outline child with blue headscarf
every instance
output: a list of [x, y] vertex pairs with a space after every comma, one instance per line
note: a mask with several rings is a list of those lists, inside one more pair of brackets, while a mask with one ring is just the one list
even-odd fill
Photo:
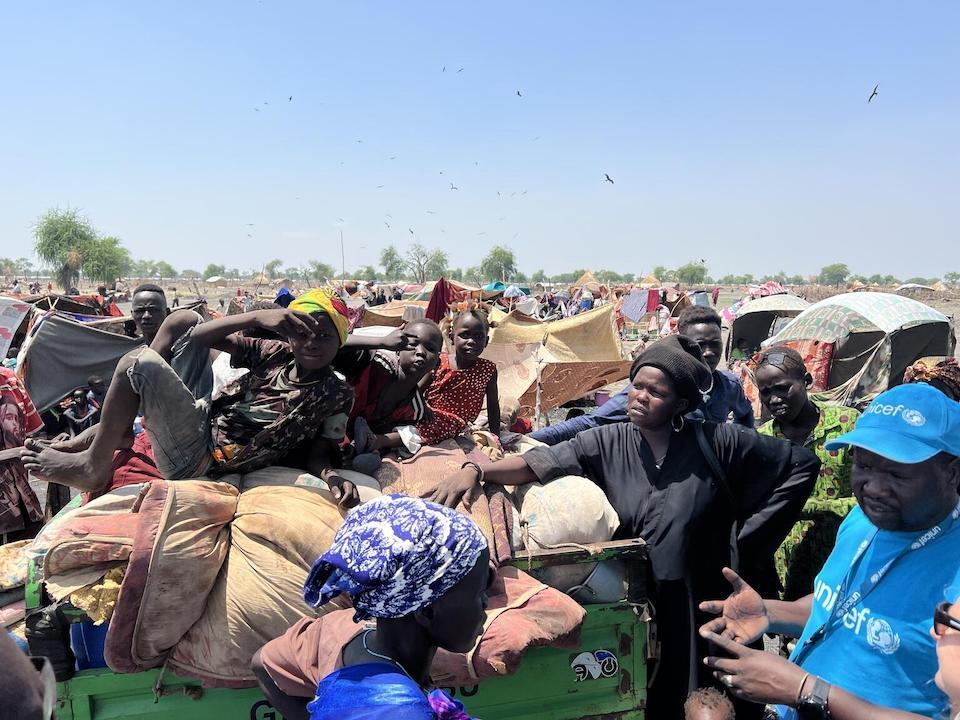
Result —
[[303, 699], [286, 695], [271, 676], [269, 662], [260, 662], [266, 648], [255, 658], [255, 671], [268, 698], [287, 718], [308, 717], [312, 720], [361, 720], [388, 717], [392, 720], [470, 720], [462, 705], [440, 690], [430, 689], [429, 671], [437, 647], [459, 653], [471, 651], [483, 628], [491, 573], [487, 540], [471, 519], [449, 508], [415, 498], [393, 494], [367, 503], [351, 512], [334, 538], [331, 548], [314, 565], [304, 586], [305, 602], [318, 609], [343, 593], [351, 597], [357, 622], [373, 620], [376, 624], [358, 633], [341, 650], [339, 668], [322, 679], [304, 711]]

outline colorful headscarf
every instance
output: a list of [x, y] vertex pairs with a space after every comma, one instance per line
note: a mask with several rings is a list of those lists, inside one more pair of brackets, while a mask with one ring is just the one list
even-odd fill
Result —
[[341, 346], [347, 339], [349, 323], [347, 306], [339, 296], [321, 288], [314, 288], [303, 293], [290, 303], [287, 307], [291, 310], [303, 312], [310, 314], [318, 312], [326, 314], [334, 324], [339, 334]]
[[358, 621], [370, 618], [399, 618], [430, 605], [442, 597], [468, 574], [487, 545], [486, 538], [472, 520], [452, 509], [430, 502], [401, 495], [390, 495], [365, 503], [350, 513], [335, 536], [330, 549], [313, 565], [304, 587], [304, 599], [312, 607], [320, 607], [343, 592], [351, 596]]

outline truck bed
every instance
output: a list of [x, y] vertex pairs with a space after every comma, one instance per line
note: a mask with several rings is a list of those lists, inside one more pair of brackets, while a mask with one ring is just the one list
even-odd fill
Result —
[[[472, 716], [490, 720], [643, 720], [646, 695], [647, 634], [650, 626], [645, 619], [643, 587], [632, 581], [628, 599], [614, 604], [587, 605], [580, 647], [572, 650], [542, 647], [529, 649], [515, 675], [487, 680], [478, 686], [445, 689], [463, 702]], [[281, 716], [257, 689], [204, 689], [198, 681], [155, 670], [123, 675], [104, 668], [78, 672], [72, 679], [58, 684], [58, 720], [201, 720], [220, 719], [281, 720]], [[646, 546], [641, 540], [605, 543], [582, 549], [544, 550], [514, 561], [520, 569], [532, 571], [544, 567], [616, 557], [641, 570], [646, 561]]]

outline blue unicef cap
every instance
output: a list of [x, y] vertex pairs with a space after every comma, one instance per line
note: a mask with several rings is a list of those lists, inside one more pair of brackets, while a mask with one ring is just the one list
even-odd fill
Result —
[[938, 390], [924, 383], [913, 383], [898, 386], [878, 396], [867, 408], [857, 422], [855, 429], [826, 443], [826, 450], [835, 450], [848, 446], [859, 447], [898, 463], [916, 464], [927, 460], [942, 452], [960, 457], [960, 403], [954, 401]]

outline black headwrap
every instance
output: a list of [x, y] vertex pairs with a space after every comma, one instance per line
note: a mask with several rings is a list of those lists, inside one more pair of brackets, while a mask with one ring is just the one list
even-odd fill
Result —
[[648, 366], [656, 367], [669, 376], [674, 384], [679, 396], [687, 400], [689, 405], [686, 412], [691, 412], [697, 409], [712, 386], [712, 372], [703, 361], [699, 345], [685, 335], [671, 335], [652, 345], [634, 361], [630, 371], [630, 381], [634, 379], [641, 367]]

